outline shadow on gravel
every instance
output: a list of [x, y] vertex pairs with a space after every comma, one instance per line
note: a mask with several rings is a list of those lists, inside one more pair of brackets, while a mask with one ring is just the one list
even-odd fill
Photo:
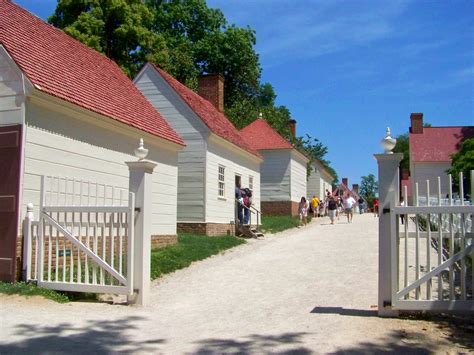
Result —
[[[460, 353], [470, 353], [474, 348], [474, 318], [465, 316], [430, 315], [403, 315], [400, 319], [420, 324], [419, 330], [393, 330], [387, 337], [376, 339], [372, 342], [364, 342], [360, 343], [356, 346], [348, 348], [343, 348], [331, 354], [380, 354], [389, 353], [412, 354], [431, 354], [441, 352], [438, 347], [442, 344], [448, 349], [454, 345], [465, 350], [465, 352], [461, 350]], [[434, 336], [429, 332], [435, 332]]]
[[326, 314], [336, 314], [346, 316], [372, 317], [377, 317], [377, 311], [369, 310], [349, 309], [341, 307], [321, 307], [317, 306], [309, 313]]
[[[158, 351], [157, 345], [165, 343], [164, 339], [159, 339], [147, 341], [134, 341], [124, 332], [138, 329], [136, 323], [145, 319], [140, 317], [128, 317], [111, 321], [107, 320], [101, 321], [90, 321], [83, 327], [74, 326], [68, 323], [63, 323], [55, 326], [23, 324], [17, 326], [17, 334], [21, 335], [27, 339], [9, 343], [4, 342], [0, 344], [0, 354], [14, 354], [18, 353], [25, 354], [72, 354], [113, 353], [120, 351], [131, 352], [137, 351], [150, 352], [154, 352]], [[47, 318], [44, 323], [48, 323]]]
[[[201, 345], [194, 353], [202, 355], [207, 354], [237, 353], [240, 354], [269, 353], [276, 354], [311, 354], [312, 350], [303, 346], [304, 341], [302, 339], [303, 336], [310, 333], [299, 332], [297, 333], [287, 333], [279, 335], [250, 335], [242, 338], [228, 339], [207, 339], [196, 342]], [[293, 345], [295, 346], [286, 350], [278, 351], [278, 347], [285, 345], [286, 348]]]

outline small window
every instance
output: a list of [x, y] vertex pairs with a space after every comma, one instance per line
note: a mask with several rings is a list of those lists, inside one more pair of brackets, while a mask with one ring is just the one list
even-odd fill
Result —
[[249, 186], [248, 186], [251, 191], [253, 191], [254, 187], [253, 189], [253, 176], [249, 176]]
[[218, 167], [218, 196], [221, 197], [225, 197], [225, 167], [220, 165]]

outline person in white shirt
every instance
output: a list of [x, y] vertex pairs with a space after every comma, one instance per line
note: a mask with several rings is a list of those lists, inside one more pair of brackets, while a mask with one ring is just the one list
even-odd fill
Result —
[[348, 223], [352, 223], [353, 213], [353, 207], [356, 202], [354, 198], [353, 198], [349, 193], [344, 201], [344, 206], [345, 212], [347, 216]]

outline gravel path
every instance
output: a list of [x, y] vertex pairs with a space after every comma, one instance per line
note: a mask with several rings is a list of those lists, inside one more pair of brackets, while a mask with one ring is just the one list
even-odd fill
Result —
[[98, 303], [72, 303], [61, 305], [38, 298], [0, 297], [0, 353], [107, 353], [121, 351], [143, 353], [164, 353], [168, 354], [191, 353], [211, 354], [216, 353], [353, 353], [399, 351], [405, 353], [416, 353], [468, 351], [469, 345], [435, 322], [407, 319], [383, 319], [376, 317], [377, 289], [377, 219], [370, 214], [355, 215], [353, 224], [347, 224], [344, 218], [331, 226], [326, 218], [319, 219], [306, 227], [255, 240], [162, 278], [153, 284], [153, 304], [144, 308]]

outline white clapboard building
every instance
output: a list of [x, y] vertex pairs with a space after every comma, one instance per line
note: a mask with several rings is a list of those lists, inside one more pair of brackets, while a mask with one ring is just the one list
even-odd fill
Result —
[[[148, 158], [158, 163], [153, 174], [153, 211], [152, 234], [176, 239], [177, 185], [177, 154], [184, 146], [184, 142], [114, 62], [9, 1], [0, 1], [0, 160], [3, 172], [0, 180], [0, 230], [15, 234], [15, 240], [28, 202], [34, 204], [36, 214], [39, 203], [41, 175], [51, 175], [128, 189], [129, 171], [125, 162], [136, 160], [133, 152], [142, 137], [149, 152]], [[3, 250], [13, 248], [12, 237], [3, 232], [1, 237], [10, 240], [6, 244], [1, 240]]]
[[155, 65], [148, 62], [134, 79], [136, 85], [183, 139], [187, 146], [178, 154], [178, 230], [195, 232], [213, 236], [233, 233], [233, 223], [235, 223], [235, 211], [234, 206], [236, 181], [240, 182], [242, 187], [249, 187], [253, 192], [253, 205], [260, 210], [260, 172], [261, 156], [246, 144], [239, 132], [226, 117], [223, 113], [224, 81], [222, 75], [207, 75], [199, 78], [199, 95]]
[[[307, 189], [307, 164], [310, 160], [295, 148], [262, 118], [256, 120], [241, 130], [241, 133], [252, 148], [256, 150], [262, 155], [264, 160], [261, 169], [261, 185], [262, 213], [265, 215], [298, 215], [298, 205], [302, 196], [306, 197]], [[294, 136], [296, 121], [292, 120], [289, 122], [291, 132]]]

